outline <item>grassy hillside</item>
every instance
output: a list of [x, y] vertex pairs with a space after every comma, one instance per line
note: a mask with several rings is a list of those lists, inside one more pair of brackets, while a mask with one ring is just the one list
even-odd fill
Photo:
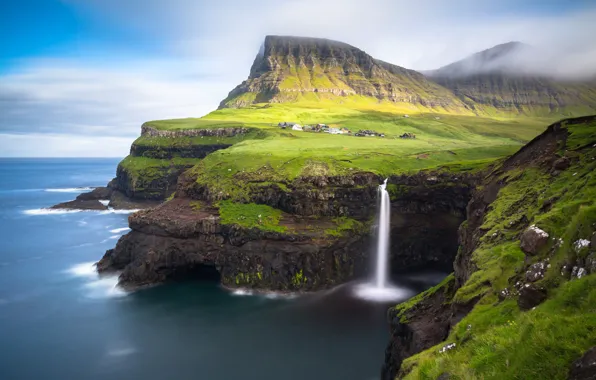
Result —
[[[446, 373], [454, 379], [566, 379], [572, 361], [577, 359], [588, 349], [596, 344], [596, 250], [594, 246], [596, 230], [596, 163], [593, 146], [596, 142], [596, 121], [567, 126], [569, 137], [566, 142], [560, 141], [558, 157], [566, 157], [572, 166], [556, 174], [545, 161], [532, 166], [505, 170], [498, 178], [506, 184], [499, 192], [497, 198], [490, 206], [480, 229], [485, 232], [471, 258], [474, 269], [470, 277], [447, 302], [455, 304], [464, 304], [477, 297], [481, 298], [472, 311], [452, 329], [446, 341], [404, 361], [402, 369], [406, 379], [435, 379]], [[544, 264], [545, 274], [533, 283], [548, 295], [547, 301], [527, 311], [520, 310], [517, 303], [519, 283], [523, 288], [529, 281], [526, 272], [532, 264]], [[532, 255], [525, 254], [520, 247], [520, 232], [531, 223], [549, 234], [548, 243]], [[419, 302], [437, 291], [443, 291], [440, 286], [398, 307], [398, 313], [404, 318]], [[441, 348], [455, 342], [455, 348], [441, 353]], [[577, 267], [576, 274], [572, 273], [572, 267]], [[577, 244], [583, 238], [584, 244]]]

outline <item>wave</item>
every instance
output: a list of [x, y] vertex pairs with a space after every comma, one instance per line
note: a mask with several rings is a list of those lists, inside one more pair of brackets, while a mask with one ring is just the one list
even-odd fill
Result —
[[95, 299], [108, 298], [123, 297], [129, 294], [118, 286], [118, 276], [110, 276], [108, 277], [102, 277], [88, 283], [83, 286], [86, 290], [86, 297]]
[[77, 264], [69, 268], [66, 272], [76, 277], [97, 277], [97, 272], [95, 262], [87, 262], [83, 263]]
[[96, 210], [74, 209], [58, 209], [42, 208], [37, 209], [24, 210], [23, 213], [27, 215], [57, 215], [75, 213], [82, 212], [97, 213], [102, 215], [109, 214], [128, 214], [140, 211], [140, 209], [124, 210], [109, 209], [107, 210]]
[[106, 276], [99, 276], [96, 269], [95, 262], [85, 262], [74, 265], [65, 271], [73, 277], [84, 278], [90, 280], [83, 287], [85, 294], [88, 298], [98, 299], [103, 298], [122, 297], [129, 294], [118, 286], [118, 275]]
[[86, 211], [88, 210], [74, 209], [54, 209], [44, 208], [41, 208], [37, 209], [32, 209], [23, 211], [24, 214], [29, 215], [57, 215], [75, 213]]
[[75, 188], [51, 188], [45, 189], [46, 192], [50, 192], [69, 193], [78, 193], [90, 191], [94, 190], [94, 188], [92, 187], [77, 187]]
[[119, 228], [110, 230], [109, 232], [116, 234], [126, 231], [130, 230], [130, 228], [128, 227], [122, 227], [124, 228]]
[[99, 202], [103, 205], [107, 207], [110, 202], [109, 198], [108, 200], [99, 200]]

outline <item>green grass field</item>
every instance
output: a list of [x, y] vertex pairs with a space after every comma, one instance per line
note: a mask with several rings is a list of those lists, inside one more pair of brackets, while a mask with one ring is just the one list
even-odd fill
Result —
[[[145, 124], [161, 129], [178, 129], [244, 127], [251, 128], [250, 134], [228, 138], [187, 138], [177, 139], [141, 137], [136, 143], [151, 146], [228, 143], [234, 146], [210, 154], [193, 169], [199, 182], [207, 183], [214, 190], [229, 194], [232, 199], [241, 200], [248, 183], [271, 182], [286, 184], [299, 176], [342, 175], [364, 171], [386, 176], [426, 169], [443, 168], [450, 170], [469, 170], [477, 168], [516, 151], [522, 145], [544, 130], [552, 120], [535, 118], [496, 119], [475, 116], [400, 112], [392, 103], [379, 102], [374, 106], [364, 102], [358, 103], [358, 108], [329, 102], [302, 103], [263, 104], [237, 109], [224, 109], [215, 111], [200, 119], [194, 118], [152, 121]], [[353, 132], [366, 129], [384, 133], [385, 137], [356, 137], [352, 135], [333, 135], [280, 129], [277, 124], [283, 121], [296, 122], [303, 125], [320, 123], [346, 128]], [[402, 139], [398, 137], [405, 132], [414, 133], [417, 139]]]

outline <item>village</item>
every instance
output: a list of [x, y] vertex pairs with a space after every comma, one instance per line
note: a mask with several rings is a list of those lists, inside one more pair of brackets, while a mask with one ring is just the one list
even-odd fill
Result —
[[[344, 127], [339, 128], [335, 127], [331, 127], [325, 124], [307, 125], [302, 126], [298, 123], [290, 122], [278, 122], [278, 127], [282, 129], [290, 129], [296, 131], [319, 133], [328, 133], [334, 135], [342, 134], [359, 137], [379, 137], [384, 138], [386, 134], [370, 130], [359, 130], [358, 132], [354, 133], [350, 130]], [[397, 137], [404, 139], [415, 139], [416, 135], [408, 131]]]

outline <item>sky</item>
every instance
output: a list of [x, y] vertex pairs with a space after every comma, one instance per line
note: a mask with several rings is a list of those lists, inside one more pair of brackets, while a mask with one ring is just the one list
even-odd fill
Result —
[[247, 77], [253, 60], [265, 36], [271, 34], [330, 38], [351, 44], [382, 60], [416, 70], [434, 69], [495, 45], [511, 41], [521, 41], [567, 59], [571, 71], [596, 69], [596, 0], [409, 0], [222, 0], [214, 1], [192, 0], [2, 0], [0, 6], [0, 157], [124, 157], [139, 134], [141, 124], [148, 120], [202, 116], [215, 109], [228, 92]]

